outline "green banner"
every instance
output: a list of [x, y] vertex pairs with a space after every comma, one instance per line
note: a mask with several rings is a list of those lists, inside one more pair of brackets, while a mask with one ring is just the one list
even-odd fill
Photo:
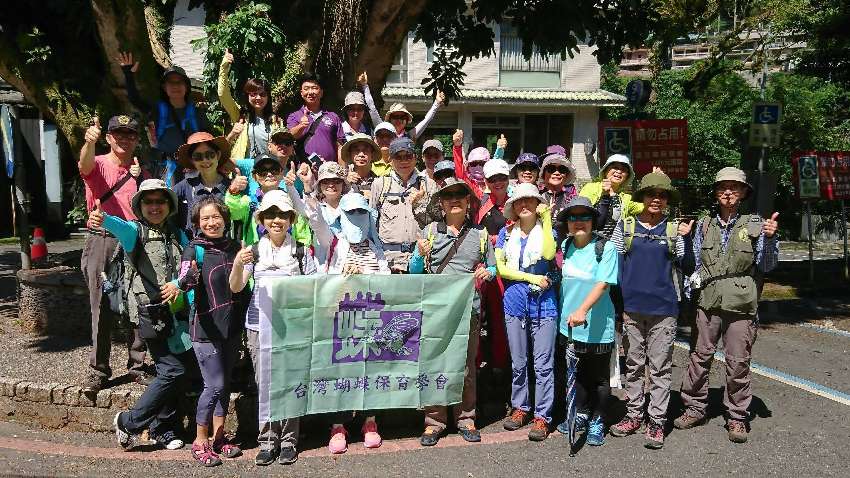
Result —
[[260, 374], [260, 420], [274, 420], [335, 411], [405, 408], [420, 408], [427, 405], [446, 405], [461, 402], [474, 284], [472, 274], [458, 275], [335, 275], [268, 278], [256, 281], [260, 296]]

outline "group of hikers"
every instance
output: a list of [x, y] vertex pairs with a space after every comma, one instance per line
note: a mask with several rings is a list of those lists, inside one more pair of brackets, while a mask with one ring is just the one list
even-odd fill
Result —
[[[476, 424], [476, 375], [481, 365], [510, 371], [510, 410], [502, 424], [508, 431], [529, 426], [528, 439], [539, 442], [556, 430], [566, 433], [567, 423], [555, 423], [556, 354], [569, 344], [577, 356], [575, 428], [585, 432], [587, 445], [603, 445], [607, 432], [616, 437], [643, 432], [647, 448], [663, 447], [671, 385], [672, 353], [681, 306], [692, 303], [696, 316], [689, 362], [680, 391], [686, 410], [672, 424], [683, 430], [707, 421], [709, 371], [718, 341], [722, 335], [726, 365], [725, 405], [729, 440], [747, 440], [751, 349], [756, 336], [760, 276], [777, 265], [776, 214], [768, 219], [738, 211], [753, 190], [743, 171], [729, 166], [717, 172], [713, 188], [715, 208], [696, 222], [667, 216], [681, 197], [668, 176], [657, 169], [637, 181], [629, 156], [608, 156], [597, 178], [576, 190], [576, 171], [564, 146], [552, 145], [542, 154], [522, 153], [510, 164], [503, 159], [507, 142], [502, 136], [492, 156], [485, 146], [464, 153], [462, 130], [454, 133], [450, 160], [436, 138], [416, 146], [445, 99], [440, 92], [423, 120], [412, 128], [413, 114], [397, 102], [381, 117], [373, 103], [365, 73], [358, 78], [358, 89], [346, 95], [341, 115], [322, 108], [322, 85], [316, 75], [305, 75], [298, 84], [303, 105], [284, 119], [272, 111], [269, 85], [261, 79], [247, 79], [237, 101], [230, 90], [228, 77], [233, 55], [227, 52], [221, 64], [218, 97], [234, 126], [225, 136], [215, 136], [192, 101], [189, 77], [176, 65], [162, 73], [160, 99], [150, 104], [141, 99], [132, 78], [138, 67], [129, 53], [120, 56], [131, 101], [151, 119], [144, 127], [131, 115], [112, 116], [106, 127], [107, 154], [94, 155], [103, 131], [97, 118], [87, 130], [78, 165], [86, 190], [89, 232], [81, 260], [92, 311], [91, 372], [83, 391], [96, 394], [110, 379], [110, 336], [121, 314], [133, 323], [127, 367], [134, 380], [148, 387], [132, 408], [117, 414], [113, 425], [122, 448], [136, 446], [144, 430], [165, 449], [182, 449], [184, 435], [176, 407], [192, 370], [199, 370], [200, 382], [191, 457], [205, 467], [242, 454], [224, 430], [235, 363], [246, 349], [258, 384], [259, 289], [264, 281], [309, 274], [473, 274], [476, 280], [461, 402], [451, 407], [426, 406], [420, 444], [434, 446], [452, 427], [470, 443], [482, 440]], [[259, 424], [257, 465], [294, 463], [298, 454], [298, 418]], [[326, 416], [330, 453], [346, 452], [355, 413], [343, 411]], [[607, 417], [612, 386], [620, 386], [619, 351], [625, 351], [626, 417]], [[363, 445], [369, 449], [382, 446], [377, 417], [361, 411]], [[145, 133], [157, 157], [140, 162], [134, 154]], [[148, 353], [156, 371], [144, 365]]]

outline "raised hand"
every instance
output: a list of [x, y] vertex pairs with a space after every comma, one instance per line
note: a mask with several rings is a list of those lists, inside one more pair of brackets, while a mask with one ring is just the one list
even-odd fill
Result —
[[426, 193], [425, 182], [422, 182], [422, 186], [410, 195], [411, 205], [415, 205], [419, 202], [425, 197]]
[[[181, 291], [173, 282], [169, 282], [161, 286], [160, 292], [161, 296], [163, 302], [174, 302], [178, 297]], [[197, 271], [197, 268], [193, 260], [193, 265]]]
[[245, 127], [245, 120], [243, 116], [238, 122], [234, 124], [231, 131], [228, 136], [231, 138], [236, 138], [240, 136], [243, 131]]
[[298, 170], [296, 174], [301, 180], [305, 187], [305, 191], [306, 189], [312, 190], [313, 178], [313, 174], [312, 169], [307, 162], [300, 163], [300, 165]]
[[361, 179], [359, 174], [354, 171], [350, 171], [347, 176], [347, 182], [350, 184], [358, 184]]
[[436, 101], [439, 105], [443, 106], [445, 103], [446, 98], [444, 93], [440, 90], [437, 90], [436, 95]]
[[134, 58], [132, 52], [119, 52], [119, 57], [118, 55], [117, 60], [122, 68], [129, 67], [132, 73], [136, 73], [138, 70], [140, 65], [138, 61], [134, 62]]
[[779, 215], [779, 212], [774, 212], [769, 219], [765, 219], [763, 225], [762, 230], [766, 237], [773, 237], [778, 227], [778, 223], [777, 219]]
[[367, 73], [368, 72], [364, 71], [358, 76], [357, 80], [357, 84], [361, 87], [368, 85], [368, 80]]
[[309, 119], [306, 113], [306, 111], [302, 116], [299, 122], [301, 126], [306, 127], [309, 125]]
[[252, 249], [251, 247], [246, 247], [244, 241], [241, 242], [242, 247], [234, 259], [234, 265], [243, 266], [247, 264], [253, 263], [254, 259]]
[[457, 128], [455, 132], [452, 136], [452, 141], [454, 146], [458, 146], [462, 145], [464, 137], [464, 135], [463, 130]]
[[603, 193], [610, 195], [613, 195], [614, 193], [612, 188], [612, 184], [610, 179], [605, 178], [601, 180], [601, 185]]
[[240, 193], [245, 190], [248, 184], [248, 180], [247, 177], [241, 175], [241, 172], [236, 172], [234, 177], [231, 181], [229, 188], [230, 194], [236, 194]]
[[101, 133], [101, 127], [100, 122], [98, 117], [94, 117], [91, 124], [87, 129], [85, 135], [85, 142], [91, 144], [97, 142], [100, 137]]
[[295, 183], [297, 179], [297, 174], [294, 170], [290, 168], [289, 172], [284, 176], [284, 180], [285, 184], [289, 187], [294, 187]]
[[228, 49], [227, 48], [224, 54], [222, 62], [226, 64], [232, 64], [234, 61], [234, 56], [230, 50]]
[[505, 149], [506, 148], [508, 143], [507, 139], [504, 134], [501, 134], [499, 139], [498, 139], [496, 144], [497, 148]]
[[89, 225], [94, 229], [101, 229], [104, 218], [104, 215], [101, 209], [101, 204], [99, 199], [95, 199], [95, 207], [89, 214]]
[[547, 214], [548, 214], [550, 209], [548, 205], [544, 203], [539, 203], [536, 209], [536, 211], [537, 215], [542, 218], [543, 217]]
[[138, 158], [134, 156], [133, 161], [133, 165], [131, 165], [129, 169], [129, 173], [132, 177], [137, 178], [141, 175], [141, 171], [142, 171]]
[[661, 167], [655, 166], [653, 166], [652, 173], [658, 173], [665, 174]]
[[689, 235], [692, 229], [693, 225], [695, 221], [691, 220], [688, 222], [679, 222], [678, 227], [678, 235], [685, 236]]

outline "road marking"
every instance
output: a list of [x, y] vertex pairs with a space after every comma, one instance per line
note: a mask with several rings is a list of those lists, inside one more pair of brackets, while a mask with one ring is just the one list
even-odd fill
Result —
[[850, 332], [840, 329], [822, 326], [817, 324], [808, 323], [803, 323], [795, 324], [801, 327], [810, 328], [817, 331], [850, 338]]
[[[828, 399], [850, 407], [850, 395], [845, 393], [793, 375], [761, 365], [755, 362], [751, 362], [750, 369], [754, 373], [765, 377]], [[685, 350], [690, 350], [689, 343], [677, 339], [674, 343], [675, 346]], [[716, 351], [714, 355], [715, 360], [725, 360], [723, 352]]]

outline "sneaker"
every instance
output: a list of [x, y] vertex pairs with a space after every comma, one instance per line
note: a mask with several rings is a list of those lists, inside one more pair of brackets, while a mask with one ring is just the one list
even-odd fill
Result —
[[436, 445], [443, 434], [445, 430], [438, 427], [432, 426], [427, 426], [424, 431], [420, 438], [420, 445], [427, 447]]
[[[663, 448], [664, 440], [664, 430], [662, 426], [652, 421], [651, 420], [646, 429], [644, 447], [651, 449], [659, 449]], [[612, 435], [613, 434], [613, 427], [612, 430]]]
[[747, 441], [748, 437], [747, 427], [745, 422], [740, 420], [729, 419], [727, 423], [728, 435], [729, 441], [736, 443], [744, 443]]
[[220, 458], [208, 443], [198, 444], [193, 442], [191, 449], [192, 456], [201, 466], [210, 467], [217, 466], [223, 464]]
[[179, 439], [174, 432], [169, 430], [163, 433], [152, 437], [157, 444], [158, 445], [168, 450], [176, 450], [184, 447], [184, 443], [183, 440]]
[[294, 446], [285, 446], [281, 448], [278, 458], [280, 465], [287, 465], [294, 464], [297, 460], [298, 456], [298, 452]]
[[462, 426], [458, 427], [458, 432], [465, 441], [474, 443], [481, 441], [481, 435], [479, 430], [474, 427], [476, 426], [469, 424], [471, 425]]
[[[585, 413], [577, 413], [575, 420], [575, 433], [580, 433], [586, 430], [587, 427], [588, 417]], [[565, 420], [559, 424], [556, 428], [559, 433], [566, 435], [569, 433], [568, 426], [568, 422], [565, 418]]]
[[364, 437], [364, 444], [365, 448], [376, 448], [380, 447], [382, 443], [382, 439], [378, 432], [378, 428], [376, 422], [372, 420], [367, 420], [363, 425], [361, 431]]
[[120, 424], [120, 417], [123, 412], [118, 412], [115, 416], [113, 422], [114, 427], [117, 440], [119, 444], [122, 448], [126, 450], [131, 447], [131, 434], [123, 428]]
[[604, 445], [605, 428], [604, 419], [596, 414], [588, 423], [588, 430], [586, 439], [586, 443], [591, 446], [599, 446]]
[[627, 416], [618, 423], [610, 428], [610, 435], [617, 437], [622, 437], [630, 435], [639, 431], [643, 426], [643, 421], [637, 418], [632, 418]]
[[548, 435], [548, 424], [543, 418], [535, 417], [532, 422], [532, 426], [528, 433], [528, 437], [530, 441], [542, 441], [546, 439]]
[[92, 372], [81, 385], [82, 392], [89, 394], [95, 394], [104, 388], [107, 381], [107, 378], [100, 375], [96, 373]]
[[221, 437], [213, 441], [212, 448], [215, 453], [229, 459], [238, 457], [242, 455], [242, 450], [236, 445], [232, 443], [226, 436], [222, 435]]
[[331, 429], [331, 437], [328, 446], [330, 453], [337, 454], [345, 453], [347, 450], [347, 432], [345, 428], [341, 426], [338, 426]]
[[528, 423], [529, 419], [528, 413], [525, 412], [519, 409], [514, 409], [510, 415], [502, 421], [505, 430], [513, 431], [523, 427], [524, 425]]
[[674, 420], [674, 427], [681, 430], [693, 428], [694, 427], [700, 425], [704, 422], [704, 417], [697, 417], [686, 412]]
[[272, 464], [278, 456], [280, 450], [276, 447], [272, 447], [274, 448], [261, 449], [258, 453], [255, 458], [255, 464], [259, 466], [266, 466]]

